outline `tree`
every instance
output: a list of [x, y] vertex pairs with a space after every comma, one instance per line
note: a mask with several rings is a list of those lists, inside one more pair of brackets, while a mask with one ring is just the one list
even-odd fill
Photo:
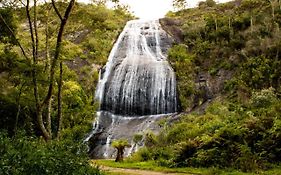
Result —
[[33, 53], [29, 54], [20, 42], [17, 38], [15, 33], [13, 29], [6, 21], [0, 13], [0, 18], [11, 36], [15, 39], [16, 43], [21, 49], [23, 56], [25, 57], [31, 68], [31, 73], [33, 88], [33, 93], [35, 101], [35, 105], [36, 117], [38, 125], [42, 134], [46, 141], [50, 140], [52, 137], [52, 132], [50, 128], [51, 124], [50, 117], [48, 117], [47, 122], [47, 128], [43, 119], [43, 111], [47, 108], [49, 108], [51, 98], [53, 94], [55, 75], [57, 69], [58, 61], [60, 65], [60, 77], [58, 81], [59, 86], [58, 97], [58, 113], [56, 131], [56, 135], [59, 136], [62, 121], [61, 106], [61, 99], [62, 77], [62, 61], [59, 60], [62, 44], [62, 40], [65, 27], [68, 20], [71, 12], [75, 3], [75, 0], [70, 0], [65, 10], [64, 15], [62, 15], [57, 6], [55, 0], [52, 0], [51, 4], [56, 13], [56, 14], [59, 19], [59, 27], [57, 36], [56, 40], [56, 44], [53, 57], [49, 66], [48, 79], [48, 87], [44, 87], [48, 89], [45, 95], [43, 94], [44, 98], [40, 98], [40, 84], [38, 79], [40, 74], [38, 71], [40, 66], [39, 57], [39, 34], [38, 36], [37, 2], [38, 0], [33, 1], [32, 7], [30, 7], [30, 0], [26, 0], [26, 2], [20, 1], [25, 8], [25, 12], [28, 20], [28, 24], [30, 37], [31, 49], [30, 49]]
[[120, 140], [116, 140], [112, 142], [112, 147], [116, 148], [117, 150], [117, 155], [115, 161], [116, 162], [122, 162], [123, 160], [124, 151], [126, 147], [130, 147], [131, 146], [128, 142], [127, 140], [121, 139]]
[[187, 3], [186, 0], [173, 0], [173, 8], [176, 10], [182, 10], [186, 8], [187, 7]]
[[244, 0], [243, 2], [242, 0], [241, 8], [240, 6], [241, 10], [245, 10], [249, 11], [250, 19], [250, 27], [251, 33], [253, 32], [254, 22], [254, 16], [256, 15], [255, 11], [256, 12], [258, 8], [263, 6], [264, 4], [265, 6], [264, 2], [261, 3], [260, 1], [256, 0], [252, 1], [254, 0]]
[[206, 5], [209, 7], [214, 7], [216, 4], [217, 3], [213, 0], [206, 0]]
[[[34, 91], [36, 103], [36, 113], [38, 122], [41, 130], [45, 139], [48, 140], [52, 137], [51, 133], [47, 131], [44, 125], [42, 117], [42, 113], [44, 109], [51, 99], [53, 91], [54, 80], [54, 76], [61, 50], [63, 33], [67, 22], [73, 7], [75, 3], [75, 0], [71, 0], [68, 5], [65, 11], [64, 16], [61, 15], [58, 9], [54, 0], [52, 0], [52, 4], [55, 11], [60, 20], [60, 25], [57, 37], [56, 46], [54, 56], [50, 66], [50, 73], [49, 86], [47, 94], [43, 102], [39, 103], [38, 93], [36, 96], [36, 84], [34, 83], [35, 90]], [[57, 128], [56, 135], [59, 136], [59, 132], [60, 132], [62, 116], [61, 111], [61, 98], [59, 98], [58, 101], [58, 109]], [[62, 73], [62, 62], [60, 62], [60, 71], [59, 88], [58, 97], [62, 96], [60, 95], [61, 91]], [[36, 35], [36, 30], [35, 31], [35, 37]], [[31, 34], [32, 36], [32, 31]], [[35, 28], [36, 29], [36, 25]]]

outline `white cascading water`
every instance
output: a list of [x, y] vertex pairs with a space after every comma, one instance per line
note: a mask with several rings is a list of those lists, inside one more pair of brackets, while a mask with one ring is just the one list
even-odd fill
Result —
[[123, 31], [120, 35], [110, 54], [105, 68], [100, 71], [100, 78], [96, 92], [96, 98], [100, 103], [100, 111], [97, 118], [95, 127], [91, 133], [91, 136], [87, 137], [87, 141], [92, 139], [92, 153], [94, 157], [107, 158], [111, 158], [115, 151], [110, 145], [113, 140], [124, 138], [131, 142], [132, 148], [127, 149], [126, 155], [129, 155], [136, 150], [139, 146], [132, 142], [132, 138], [134, 134], [146, 132], [148, 130], [155, 131], [159, 130], [158, 121], [168, 114], [177, 112], [177, 102], [176, 81], [174, 72], [167, 60], [167, 51], [172, 43], [172, 39], [161, 27], [158, 20], [148, 21], [134, 20], [128, 22]]

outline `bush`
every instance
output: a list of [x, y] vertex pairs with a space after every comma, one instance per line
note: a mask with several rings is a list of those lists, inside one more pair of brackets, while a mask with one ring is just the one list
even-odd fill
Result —
[[258, 108], [264, 108], [268, 107], [273, 104], [277, 102], [277, 98], [273, 88], [267, 88], [269, 89], [264, 89], [260, 91], [253, 92], [252, 98], [251, 99], [251, 103], [253, 107]]
[[249, 147], [245, 145], [240, 145], [239, 150], [239, 156], [235, 163], [236, 167], [244, 172], [251, 172], [258, 169], [259, 165], [258, 164], [257, 156], [251, 152], [251, 151]]
[[192, 115], [182, 116], [181, 120], [171, 125], [167, 125], [163, 131], [157, 136], [153, 135], [149, 137], [150, 143], [147, 147], [142, 149], [136, 153], [138, 160], [144, 161], [149, 160], [155, 160], [160, 166], [177, 167], [192, 166], [199, 167], [235, 168], [245, 172], [254, 172], [259, 169], [263, 169], [268, 167], [268, 163], [277, 163], [281, 161], [280, 157], [281, 151], [281, 119], [280, 102], [275, 95], [274, 90], [270, 88], [254, 93], [251, 100], [252, 102], [250, 106], [243, 106], [231, 103], [221, 99], [212, 103], [207, 109], [205, 115]]
[[87, 155], [84, 147], [76, 143], [63, 142], [57, 141], [52, 141], [47, 143], [41, 139], [31, 138], [33, 137], [18, 136], [15, 138], [9, 138], [6, 134], [0, 133], [0, 174], [28, 175], [61, 174], [65, 175], [80, 174], [93, 174], [98, 175], [102, 173], [96, 168], [94, 168], [89, 164]]
[[137, 151], [137, 152], [132, 155], [131, 160], [136, 161], [142, 161], [140, 162], [145, 161], [152, 160], [152, 152], [145, 147], [142, 148]]
[[134, 143], [139, 145], [140, 143], [141, 145], [141, 141], [143, 140], [143, 135], [141, 134], [135, 134], [133, 137], [133, 139]]
[[194, 66], [193, 62], [194, 58], [194, 55], [188, 53], [187, 51], [187, 47], [184, 45], [175, 45], [169, 50], [168, 57], [171, 62], [171, 65], [175, 71], [177, 79], [177, 86], [179, 97], [179, 101], [180, 99], [182, 109], [185, 110], [189, 107], [191, 107], [192, 98], [191, 96], [195, 91], [194, 74]]

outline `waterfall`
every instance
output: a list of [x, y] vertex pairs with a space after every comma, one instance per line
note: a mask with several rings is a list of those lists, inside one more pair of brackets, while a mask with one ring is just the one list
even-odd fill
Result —
[[169, 65], [166, 54], [167, 50], [167, 46], [161, 45], [161, 41], [168, 42], [169, 38], [163, 29], [162, 31], [158, 21], [144, 21], [135, 20], [128, 22], [113, 48], [108, 61], [105, 67], [104, 73], [101, 74], [96, 93], [96, 98], [100, 102], [101, 110], [110, 111], [115, 114], [130, 115], [141, 115], [162, 114], [176, 112], [177, 110], [176, 82], [173, 70]]
[[[171, 47], [172, 41], [171, 37], [162, 29], [158, 20], [148, 21], [134, 20], [128, 22], [113, 47], [108, 59], [106, 66], [100, 70], [100, 76], [95, 96], [96, 100], [100, 102], [100, 109], [96, 125], [92, 132], [92, 136], [98, 133], [100, 135], [93, 140], [94, 144], [92, 151], [95, 157], [100, 157], [111, 158], [114, 152], [110, 145], [113, 139], [128, 138], [133, 146], [132, 138], [135, 133], [143, 133], [149, 130], [157, 132], [160, 128], [156, 122], [168, 114], [177, 112], [177, 98], [175, 74], [167, 59], [167, 50]], [[136, 148], [127, 149], [127, 155], [136, 150]], [[91, 140], [91, 135], [86, 139]]]

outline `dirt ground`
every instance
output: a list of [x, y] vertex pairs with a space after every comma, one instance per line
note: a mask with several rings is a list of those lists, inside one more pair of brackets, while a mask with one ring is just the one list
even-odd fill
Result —
[[192, 174], [178, 173], [166, 173], [153, 171], [147, 170], [131, 169], [117, 168], [102, 166], [98, 167], [105, 172], [114, 173], [121, 175], [190, 175]]

